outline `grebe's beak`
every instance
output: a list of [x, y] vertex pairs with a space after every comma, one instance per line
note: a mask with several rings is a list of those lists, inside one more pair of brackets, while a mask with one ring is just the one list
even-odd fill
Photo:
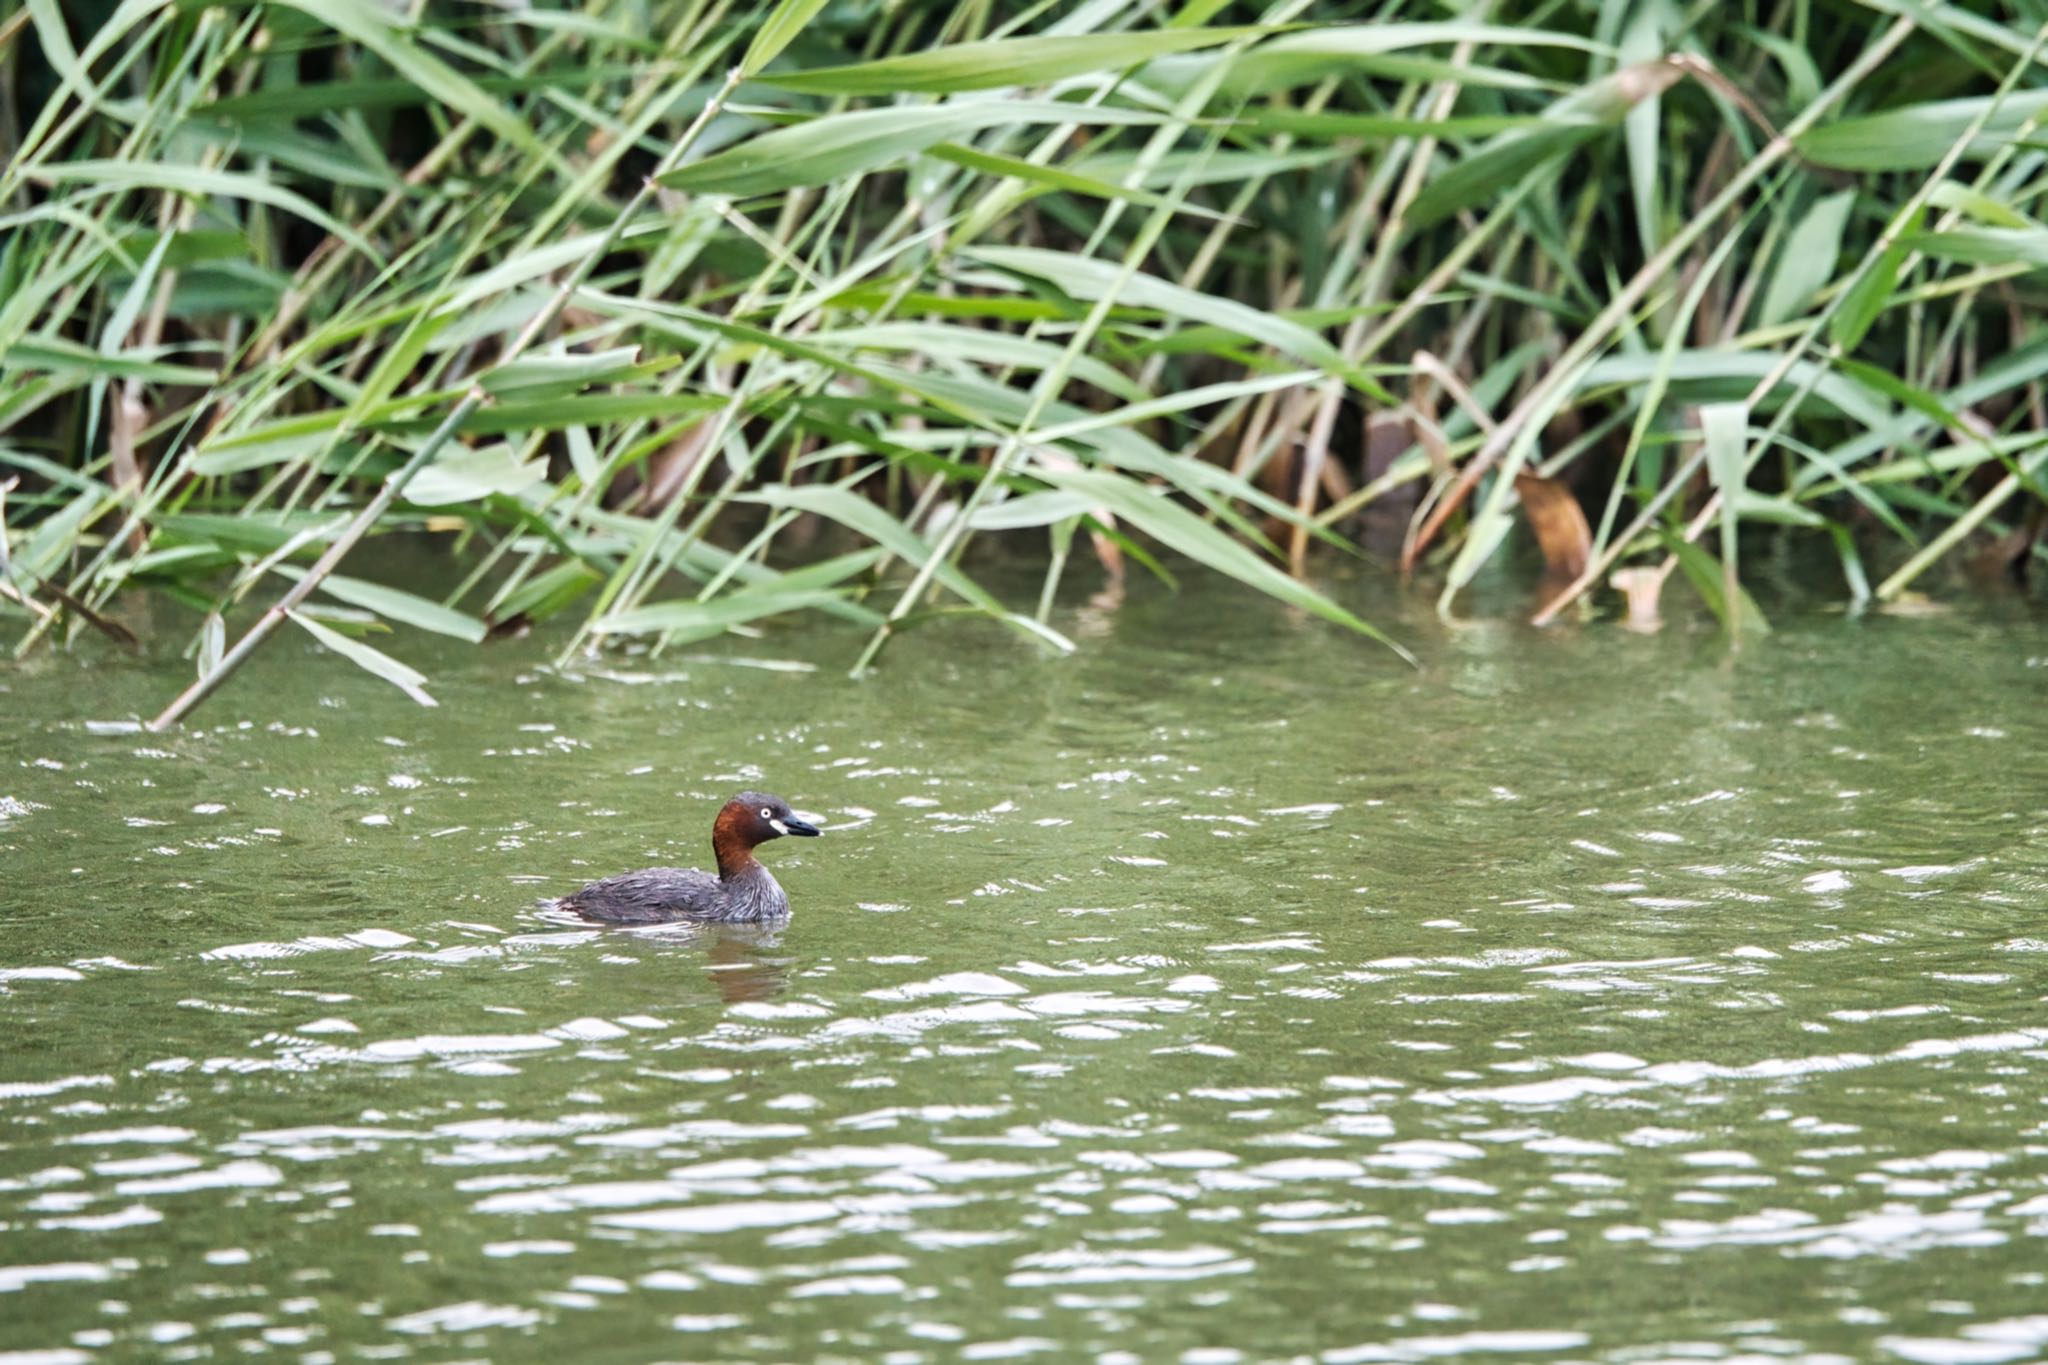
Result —
[[774, 822], [784, 834], [816, 838], [822, 832], [819, 828], [792, 815], [788, 820], [779, 820]]

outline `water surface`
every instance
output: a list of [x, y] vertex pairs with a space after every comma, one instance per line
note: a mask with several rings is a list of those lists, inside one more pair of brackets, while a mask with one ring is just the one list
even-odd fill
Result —
[[[1796, 613], [1733, 659], [1710, 632], [1441, 625], [1389, 602], [1367, 602], [1424, 656], [1424, 670], [1224, 587], [1064, 612], [1083, 653], [1054, 661], [976, 627], [913, 632], [866, 684], [842, 678], [859, 637], [790, 631], [556, 673], [543, 640], [473, 650], [409, 638], [394, 647], [432, 674], [436, 711], [285, 637], [174, 736], [128, 731], [190, 676], [175, 657], [130, 662], [89, 648], [0, 670], [0, 1347], [54, 1358], [551, 1359], [1653, 1360], [2028, 1361], [2048, 1350], [2048, 786], [2041, 775], [2048, 641], [2023, 607], [1900, 621]], [[765, 850], [798, 910], [780, 934], [599, 931], [552, 921], [535, 899], [643, 862], [702, 862], [710, 812], [739, 785], [777, 789], [831, 829]]]

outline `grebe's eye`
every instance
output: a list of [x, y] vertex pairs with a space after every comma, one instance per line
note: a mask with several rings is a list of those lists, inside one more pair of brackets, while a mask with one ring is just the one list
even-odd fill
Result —
[[760, 810], [760, 817], [764, 820], [773, 820], [773, 810], [765, 807]]

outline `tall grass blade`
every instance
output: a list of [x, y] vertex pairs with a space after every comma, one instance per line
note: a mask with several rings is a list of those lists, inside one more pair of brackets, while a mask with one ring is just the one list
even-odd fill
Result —
[[897, 163], [928, 148], [987, 129], [1051, 123], [1144, 124], [1157, 121], [1143, 112], [1017, 100], [895, 107], [831, 115], [765, 133], [694, 164], [659, 175], [659, 183], [671, 189], [744, 198], [829, 182]]
[[324, 647], [370, 673], [397, 687], [423, 708], [439, 705], [425, 690], [426, 677], [416, 670], [370, 646], [333, 630], [306, 614], [294, 611], [289, 616]]
[[970, 42], [850, 66], [766, 74], [760, 82], [804, 93], [846, 95], [944, 94], [1049, 84], [1072, 77], [1133, 66], [1163, 55], [1214, 47], [1272, 30], [1252, 27], [1162, 29], [1148, 32], [1055, 35]]

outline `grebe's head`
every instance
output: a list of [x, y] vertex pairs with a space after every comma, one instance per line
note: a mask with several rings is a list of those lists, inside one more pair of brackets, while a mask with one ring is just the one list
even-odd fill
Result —
[[821, 833], [819, 828], [799, 818], [781, 797], [755, 791], [744, 791], [731, 798], [721, 810], [714, 827], [714, 841], [731, 840], [747, 848], [787, 835], [814, 837]]

